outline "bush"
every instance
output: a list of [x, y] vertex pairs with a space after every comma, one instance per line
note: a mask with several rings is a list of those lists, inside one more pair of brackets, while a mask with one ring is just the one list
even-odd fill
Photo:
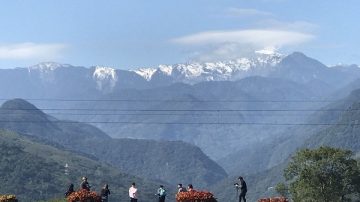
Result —
[[15, 195], [0, 195], [0, 202], [18, 202], [18, 200], [17, 200]]
[[84, 189], [81, 189], [80, 191], [74, 192], [67, 197], [68, 202], [101, 202], [101, 200], [100, 196], [98, 196], [96, 192], [88, 191]]
[[273, 197], [271, 198], [263, 198], [258, 200], [258, 202], [288, 202], [288, 199], [284, 197]]
[[217, 200], [215, 199], [213, 194], [209, 192], [201, 191], [191, 191], [189, 192], [181, 192], [176, 195], [176, 201], [179, 202], [217, 202]]

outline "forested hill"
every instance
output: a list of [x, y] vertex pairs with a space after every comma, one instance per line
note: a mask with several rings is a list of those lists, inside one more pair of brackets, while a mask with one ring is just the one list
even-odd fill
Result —
[[[150, 199], [152, 198], [158, 184], [120, 172], [112, 166], [95, 161], [68, 151], [63, 151], [53, 147], [35, 142], [23, 136], [16, 133], [3, 130], [0, 130], [0, 190], [0, 194], [15, 194], [20, 201], [34, 201], [55, 198], [63, 198], [66, 190], [70, 183], [74, 184], [76, 189], [78, 189], [81, 181], [81, 176], [87, 176], [92, 187], [92, 190], [99, 192], [104, 183], [110, 184], [110, 189], [112, 190], [111, 199], [118, 201], [128, 201], [127, 193], [129, 185], [133, 182], [137, 182], [138, 186], [141, 191], [142, 197]], [[66, 164], [68, 164], [67, 170], [64, 169]]]
[[60, 145], [69, 150], [88, 154], [96, 157], [99, 161], [108, 163], [122, 170], [131, 174], [154, 180], [159, 180], [172, 183], [175, 187], [177, 183], [193, 183], [200, 187], [206, 187], [219, 181], [227, 176], [226, 172], [217, 164], [202, 152], [198, 147], [179, 141], [158, 141], [127, 139], [113, 139], [100, 130], [93, 126], [77, 122], [69, 121], [61, 121], [44, 113], [27, 101], [20, 99], [14, 99], [4, 103], [0, 109], [0, 128], [17, 131], [17, 132], [37, 137]]
[[[345, 149], [351, 150], [355, 152], [360, 152], [360, 100], [353, 101], [353, 104], [348, 107], [345, 112], [343, 112], [337, 122], [333, 125], [323, 130], [312, 136], [306, 141], [304, 146], [309, 147], [316, 147], [325, 145]], [[350, 99], [356, 97], [360, 97], [360, 90], [356, 90], [347, 98]]]

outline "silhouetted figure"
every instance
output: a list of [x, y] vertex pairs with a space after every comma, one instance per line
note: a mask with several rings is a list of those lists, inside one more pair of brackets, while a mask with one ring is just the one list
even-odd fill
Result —
[[166, 191], [163, 186], [164, 185], [160, 185], [159, 189], [157, 190], [157, 194], [159, 198], [159, 200], [157, 201], [161, 202], [165, 202], [166, 192]]
[[241, 177], [238, 178], [240, 182], [239, 187], [240, 185], [239, 190], [240, 188], [239, 202], [241, 202], [243, 200], [245, 202], [246, 202], [246, 198], [245, 198], [247, 191], [247, 187], [246, 183], [243, 178], [244, 177], [239, 176]]
[[101, 196], [102, 202], [108, 202], [108, 198], [110, 194], [110, 191], [108, 187], [108, 184], [105, 184], [103, 188], [101, 190]]
[[65, 197], [67, 197], [72, 193], [74, 192], [74, 185], [71, 183], [68, 188], [68, 189], [65, 193]]
[[181, 183], [179, 184], [178, 185], [178, 193], [182, 192], [186, 192], [187, 191], [186, 188], [183, 187]]
[[82, 183], [80, 184], [80, 188], [83, 189], [88, 190], [86, 191], [90, 191], [90, 186], [87, 180], [87, 177], [82, 177]]

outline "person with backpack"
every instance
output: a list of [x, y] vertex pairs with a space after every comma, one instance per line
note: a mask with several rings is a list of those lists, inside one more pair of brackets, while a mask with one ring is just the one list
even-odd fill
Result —
[[159, 189], [157, 190], [157, 194], [159, 198], [159, 200], [157, 201], [161, 202], [165, 202], [166, 192], [166, 190], [165, 190], [163, 185], [160, 185]]
[[86, 191], [90, 191], [90, 187], [91, 187], [87, 180], [87, 177], [82, 177], [82, 183], [80, 184], [80, 188], [83, 189], [88, 190]]
[[101, 198], [102, 202], [108, 202], [108, 198], [110, 194], [110, 191], [108, 187], [108, 184], [105, 184], [103, 188], [101, 190]]

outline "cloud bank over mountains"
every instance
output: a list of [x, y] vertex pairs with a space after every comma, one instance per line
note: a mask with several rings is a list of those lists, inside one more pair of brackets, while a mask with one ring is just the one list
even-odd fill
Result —
[[218, 17], [231, 18], [239, 22], [240, 26], [227, 29], [217, 29], [192, 33], [174, 38], [170, 42], [181, 47], [191, 54], [192, 60], [201, 62], [221, 60], [230, 60], [242, 57], [249, 57], [256, 51], [265, 49], [276, 50], [281, 49], [296, 50], [298, 46], [302, 45], [316, 38], [314, 33], [318, 26], [309, 22], [300, 20], [291, 22], [279, 20], [277, 15], [267, 11], [250, 8], [243, 8], [231, 7], [224, 10], [223, 15]]
[[292, 31], [271, 29], [248, 29], [244, 30], [216, 30], [197, 33], [184, 36], [173, 39], [172, 42], [189, 48], [197, 50], [196, 57], [201, 61], [206, 61], [238, 58], [258, 50], [264, 49], [277, 49], [285, 47], [294, 46], [307, 42], [313, 39], [315, 36], [311, 34], [296, 31]]

